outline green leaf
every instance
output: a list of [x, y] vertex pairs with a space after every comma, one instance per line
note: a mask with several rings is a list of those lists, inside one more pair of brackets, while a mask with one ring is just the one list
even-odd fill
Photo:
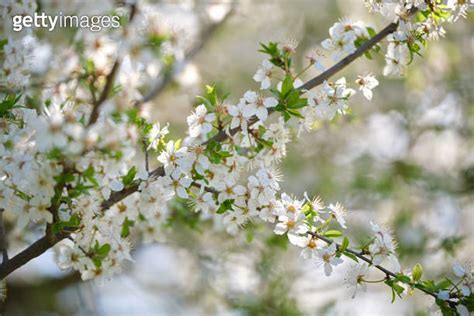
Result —
[[160, 53], [162, 44], [168, 40], [168, 36], [166, 34], [162, 33], [163, 34], [155, 33], [153, 34], [151, 34], [148, 38], [148, 45], [152, 48], [155, 53]]
[[137, 170], [135, 166], [133, 166], [128, 172], [125, 176], [122, 177], [122, 183], [123, 183], [125, 187], [133, 183], [133, 181], [137, 172]]
[[299, 118], [304, 119], [304, 117], [299, 111], [292, 109], [287, 109], [286, 112], [292, 116], [298, 117]]
[[98, 181], [95, 179], [94, 174], [95, 176], [95, 171], [92, 165], [91, 165], [83, 172], [82, 176], [88, 181], [93, 184], [94, 187], [98, 187], [99, 185]]
[[410, 277], [407, 276], [402, 274], [398, 274], [397, 276], [397, 280], [398, 280], [403, 283], [408, 284], [412, 283], [411, 282], [411, 281]]
[[283, 81], [281, 90], [280, 95], [282, 99], [286, 99], [286, 98], [288, 94], [293, 88], [293, 78], [289, 75], [287, 75]]
[[357, 38], [354, 42], [355, 47], [358, 48], [362, 46], [365, 42], [366, 40], [362, 38]]
[[452, 280], [451, 282], [449, 279], [445, 279], [439, 282], [434, 286], [436, 290], [437, 291], [450, 288], [452, 284]]
[[21, 97], [21, 94], [17, 95], [13, 94], [6, 94], [0, 104], [0, 117], [8, 117], [10, 114], [11, 110], [15, 108], [20, 107], [17, 103]]
[[273, 144], [273, 142], [271, 141], [265, 140], [261, 138], [256, 138], [256, 141], [266, 147], [271, 148], [272, 148]]
[[367, 31], [368, 31], [370, 37], [373, 37], [377, 34], [375, 30], [371, 27], [367, 27]]
[[388, 279], [383, 282], [392, 288], [392, 304], [395, 300], [397, 295], [398, 296], [401, 298], [401, 296], [402, 292], [403, 294], [404, 288], [400, 285], [393, 279]]
[[324, 235], [325, 236], [329, 238], [334, 238], [339, 237], [343, 235], [342, 232], [335, 230], [329, 230], [325, 232]]
[[121, 236], [123, 238], [128, 237], [130, 233], [130, 227], [134, 226], [135, 222], [133, 220], [129, 220], [128, 217], [126, 217], [122, 225]]
[[412, 280], [416, 282], [420, 280], [422, 276], [423, 272], [423, 269], [421, 264], [418, 263], [413, 267], [412, 272]]
[[215, 141], [210, 141], [212, 142], [209, 142], [206, 148], [206, 154], [210, 161], [216, 164], [218, 164], [224, 159], [232, 156], [233, 155], [229, 152], [225, 151], [222, 150], [222, 145], [219, 143]]
[[285, 122], [290, 121], [288, 120], [292, 117], [291, 116], [287, 111], [285, 111], [281, 114], [283, 114], [284, 120]]
[[349, 240], [345, 235], [341, 244], [340, 251], [342, 254], [349, 246]]
[[91, 59], [87, 59], [84, 66], [84, 71], [85, 69], [86, 74], [93, 74], [95, 71], [95, 65], [93, 60]]
[[3, 51], [4, 46], [8, 43], [8, 39], [6, 38], [2, 39], [0, 39], [0, 51]]
[[356, 262], [359, 262], [358, 258], [353, 254], [349, 252], [345, 251], [344, 250], [343, 255], [351, 259]]
[[206, 90], [207, 98], [210, 102], [212, 105], [216, 105], [217, 101], [217, 93], [215, 87], [207, 85], [206, 86]]
[[220, 206], [216, 212], [218, 214], [222, 214], [228, 211], [230, 211], [232, 210], [233, 202], [234, 204], [234, 199], [229, 199], [231, 200], [225, 200]]
[[109, 253], [111, 249], [111, 248], [110, 244], [106, 243], [99, 247], [98, 248], [98, 243], [96, 240], [96, 246], [95, 251], [99, 256], [106, 257]]

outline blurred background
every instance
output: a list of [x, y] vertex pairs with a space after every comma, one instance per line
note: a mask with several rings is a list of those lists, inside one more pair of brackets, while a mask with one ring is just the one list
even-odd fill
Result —
[[[473, 263], [474, 255], [474, 68], [474, 16], [471, 12], [468, 18], [448, 27], [446, 37], [430, 44], [423, 57], [416, 57], [404, 80], [382, 78], [384, 56], [376, 56], [374, 60], [360, 59], [339, 73], [352, 83], [359, 74], [373, 72], [380, 82], [370, 103], [359, 94], [351, 100], [352, 114], [319, 126], [312, 133], [304, 132], [297, 138], [298, 125], [294, 130], [292, 142], [281, 168], [284, 178], [283, 191], [302, 196], [303, 192], [320, 195], [325, 202], [340, 202], [348, 208], [348, 225], [355, 245], [369, 233], [369, 221], [374, 220], [391, 228], [399, 241], [398, 249], [402, 266], [409, 268], [419, 261], [425, 268], [425, 275], [434, 278], [451, 273], [451, 266], [456, 261]], [[196, 225], [196, 216], [182, 209], [181, 215], [165, 233], [166, 243], [136, 246], [133, 255], [135, 262], [125, 267], [123, 274], [104, 282], [81, 282], [78, 276], [58, 269], [54, 261], [54, 252], [50, 251], [11, 275], [5, 315], [384, 315], [428, 315], [434, 302], [418, 293], [391, 304], [391, 293], [385, 285], [372, 285], [352, 299], [353, 290], [340, 286], [351, 263], [336, 268], [330, 279], [312, 262], [299, 258], [298, 249], [286, 246], [286, 240], [274, 237], [270, 226], [249, 225], [239, 236], [231, 237], [213, 228], [213, 224]], [[163, 124], [169, 121], [172, 135], [181, 138], [185, 133], [185, 119], [206, 84], [213, 84], [232, 93], [230, 100], [235, 103], [247, 89], [259, 89], [252, 77], [264, 56], [258, 52], [260, 42], [298, 40], [297, 67], [306, 65], [305, 55], [327, 37], [329, 27], [341, 17], [370, 22], [377, 31], [387, 24], [381, 17], [369, 14], [361, 0], [295, 0], [240, 1], [157, 1], [158, 6], [169, 23], [185, 34], [186, 55], [170, 76], [164, 81], [156, 98], [148, 104], [151, 116]], [[91, 1], [70, 2], [40, 1], [42, 8], [76, 10], [84, 12], [99, 5]], [[306, 74], [307, 79], [318, 74], [315, 68]]]

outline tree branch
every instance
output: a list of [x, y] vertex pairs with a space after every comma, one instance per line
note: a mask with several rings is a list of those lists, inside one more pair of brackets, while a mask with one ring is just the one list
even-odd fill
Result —
[[6, 233], [4, 225], [3, 216], [4, 209], [0, 208], [0, 251], [2, 254], [2, 265], [8, 261], [7, 242], [6, 237]]
[[[99, 97], [93, 104], [93, 108], [90, 116], [89, 121], [87, 126], [90, 126], [96, 122], [99, 116], [99, 111], [101, 106], [107, 99], [112, 91], [115, 80], [116, 75], [120, 67], [120, 56], [118, 55], [113, 65], [111, 70], [107, 76], [105, 85]], [[136, 14], [136, 3], [132, 3], [130, 6], [129, 24], [131, 23]]]
[[396, 31], [398, 27], [398, 22], [393, 22], [386, 26], [384, 29], [368, 40], [358, 48], [357, 48], [355, 52], [347, 56], [334, 65], [330, 68], [325, 71], [318, 76], [310, 80], [298, 88], [300, 91], [309, 90], [321, 84], [344, 68], [373, 47], [382, 40], [390, 34]]
[[[88, 126], [90, 126], [96, 122], [99, 116], [99, 112], [100, 108], [103, 103], [108, 97], [113, 87], [114, 82], [115, 80], [115, 76], [120, 66], [120, 64], [119, 57], [117, 57], [112, 68], [110, 72], [107, 76], [105, 85], [99, 98], [94, 102], [93, 103], [93, 107], [88, 124]], [[95, 98], [94, 96], [93, 94], [93, 98]]]
[[27, 263], [33, 259], [39, 256], [49, 249], [57, 243], [68, 236], [68, 234], [64, 233], [53, 235], [46, 235], [32, 244], [21, 252], [16, 255], [0, 266], [0, 280], [3, 279], [11, 273]]
[[[398, 23], [391, 23], [372, 38], [367, 41], [354, 52], [343, 59], [335, 65], [318, 76], [310, 80], [298, 89], [304, 93], [304, 90], [310, 89], [320, 84], [344, 68], [390, 34], [397, 31]], [[0, 267], [0, 279], [2, 279], [32, 259], [40, 255], [55, 244], [69, 235], [66, 233], [62, 233], [58, 235], [47, 235], [40, 239], [22, 252], [9, 260], [7, 264]], [[138, 191], [140, 185], [136, 184], [117, 192], [113, 192], [110, 197], [101, 203], [102, 212], [132, 194]], [[201, 145], [205, 145], [212, 141], [221, 142], [240, 131], [240, 127], [227, 131], [223, 130]], [[164, 168], [161, 166], [150, 172], [150, 178], [164, 176]], [[259, 118], [253, 117], [249, 120], [250, 125], [256, 123]], [[416, 12], [416, 9], [409, 11], [409, 14]], [[103, 99], [104, 91], [99, 99]], [[269, 113], [274, 112], [270, 108]], [[110, 82], [109, 86], [113, 85]]]

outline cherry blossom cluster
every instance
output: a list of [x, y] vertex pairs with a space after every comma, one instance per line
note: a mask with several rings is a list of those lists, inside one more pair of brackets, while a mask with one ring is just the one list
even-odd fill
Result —
[[[436, 298], [440, 308], [456, 308], [461, 315], [468, 308], [463, 304], [472, 298], [472, 272], [456, 266], [455, 272], [462, 280], [461, 291], [448, 284], [421, 281], [422, 266], [416, 266], [410, 271], [403, 271], [396, 256], [396, 244], [389, 230], [371, 222], [373, 236], [360, 252], [350, 249], [348, 239], [340, 229], [346, 229], [346, 209], [339, 203], [324, 204], [319, 198], [296, 198], [280, 191], [281, 176], [278, 170], [279, 163], [286, 155], [286, 146], [291, 140], [290, 120], [296, 120], [302, 129], [311, 130], [320, 120], [330, 121], [349, 112], [349, 101], [359, 90], [367, 100], [372, 100], [372, 90], [380, 84], [372, 73], [363, 74], [352, 80], [323, 78], [320, 86], [307, 88], [301, 79], [305, 71], [296, 74], [293, 64], [297, 43], [263, 43], [260, 50], [266, 56], [253, 78], [259, 87], [247, 91], [235, 101], [209, 86], [186, 121], [188, 126], [187, 136], [182, 140], [170, 139], [168, 126], [148, 120], [140, 105], [144, 92], [151, 88], [149, 80], [167, 72], [173, 62], [183, 57], [181, 46], [183, 41], [179, 33], [162, 25], [159, 13], [153, 5], [132, 6], [130, 12], [141, 15], [139, 19], [129, 19], [120, 32], [97, 34], [78, 32], [75, 38], [80, 49], [62, 48], [50, 73], [61, 79], [42, 89], [36, 97], [41, 100], [39, 105], [31, 104], [29, 93], [3, 93], [0, 123], [0, 208], [16, 215], [16, 230], [21, 231], [34, 224], [39, 224], [48, 236], [68, 235], [55, 246], [59, 268], [79, 270], [83, 280], [108, 277], [120, 271], [123, 261], [131, 261], [131, 237], [141, 236], [145, 242], [164, 241], [163, 228], [167, 227], [173, 215], [172, 201], [187, 201], [203, 220], [211, 220], [231, 235], [239, 234], [248, 223], [261, 221], [272, 225], [274, 234], [287, 236], [290, 243], [300, 248], [302, 257], [322, 265], [327, 276], [347, 257], [357, 262], [346, 282], [356, 288], [366, 286], [369, 271], [380, 269], [384, 275], [383, 282], [399, 297], [408, 290], [419, 289]], [[443, 34], [441, 23], [455, 20], [450, 13], [466, 11], [460, 2], [450, 9], [434, 4], [430, 7], [418, 1], [402, 1], [388, 4], [378, 1], [366, 1], [371, 10], [396, 19], [397, 30], [388, 35], [385, 75], [403, 75], [407, 65], [425, 42]], [[330, 37], [321, 43], [335, 61], [354, 53], [375, 35], [375, 31], [363, 23], [343, 19], [329, 29]], [[27, 87], [29, 79], [26, 59], [31, 50], [25, 48], [27, 36], [17, 41], [9, 38], [3, 48], [5, 86], [10, 88]], [[308, 66], [321, 70], [320, 54], [308, 57]], [[2, 14], [6, 18], [20, 9], [3, 9]], [[377, 43], [366, 55], [379, 52], [381, 48]], [[409, 22], [413, 14], [422, 14], [416, 23]], [[139, 156], [145, 156], [145, 163], [136, 164]], [[150, 159], [157, 168], [150, 170]], [[390, 264], [390, 270], [379, 267]]]

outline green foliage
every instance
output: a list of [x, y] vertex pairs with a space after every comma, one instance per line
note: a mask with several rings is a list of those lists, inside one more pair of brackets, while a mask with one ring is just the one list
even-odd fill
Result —
[[280, 68], [285, 70], [286, 68], [291, 66], [291, 58], [289, 57], [289, 53], [284, 51], [280, 49], [278, 43], [275, 42], [271, 42], [267, 44], [260, 43], [261, 49], [258, 51], [269, 55], [270, 59], [269, 59], [271, 63]]
[[134, 179], [137, 173], [137, 170], [135, 166], [132, 166], [129, 170], [126, 175], [122, 177], [122, 182], [125, 188], [126, 187], [131, 185], [134, 183]]
[[343, 255], [358, 263], [359, 261], [359, 259], [353, 254], [347, 251], [342, 252]]
[[169, 37], [168, 35], [164, 33], [163, 34], [155, 33], [154, 33], [149, 35], [147, 43], [149, 47], [154, 48], [152, 49], [156, 52], [154, 53], [159, 53], [161, 49], [161, 47], [167, 40], [168, 42]]
[[128, 237], [130, 233], [130, 227], [133, 227], [135, 223], [135, 221], [127, 219], [129, 218], [127, 217], [126, 217], [123, 222], [122, 226], [121, 235], [122, 238]]
[[110, 244], [106, 243], [102, 245], [99, 244], [97, 240], [96, 240], [95, 244], [92, 250], [93, 254], [92, 259], [97, 268], [100, 268], [102, 265], [102, 260], [106, 258], [110, 252], [111, 248]]
[[392, 303], [395, 301], [397, 296], [400, 298], [402, 298], [402, 294], [404, 290], [404, 286], [403, 288], [399, 283], [398, 285], [398, 281], [393, 279], [388, 279], [383, 282], [387, 285], [392, 289]]
[[51, 149], [46, 155], [47, 159], [52, 160], [59, 161], [63, 161], [65, 158], [64, 154], [61, 149], [54, 147], [56, 148]]
[[54, 181], [55, 180], [57, 184], [64, 185], [68, 183], [70, 183], [74, 181], [75, 180], [75, 176], [71, 173], [67, 173], [67, 172], [54, 177]]
[[14, 194], [21, 199], [25, 201], [28, 201], [33, 197], [20, 190], [16, 189], [15, 188]]
[[216, 213], [218, 214], [222, 214], [228, 211], [233, 211], [233, 208], [232, 208], [234, 201], [233, 199], [229, 199], [231, 200], [226, 200], [223, 202], [221, 204], [217, 210]]
[[412, 272], [412, 280], [415, 282], [419, 281], [421, 278], [423, 273], [423, 269], [421, 264], [418, 263], [413, 267]]
[[206, 106], [208, 110], [212, 110], [215, 106], [222, 104], [228, 97], [230, 93], [224, 93], [217, 88], [216, 86], [206, 85], [205, 88], [205, 92], [204, 96], [198, 96], [195, 98], [199, 101], [198, 102], [202, 103]]
[[68, 221], [61, 221], [57, 222], [52, 225], [52, 232], [56, 234], [66, 230], [66, 231], [70, 231], [75, 229], [79, 227], [81, 223], [81, 219], [79, 215], [78, 214], [74, 214], [72, 215], [71, 215]]
[[291, 75], [287, 75], [283, 81], [281, 91], [273, 89], [270, 91], [279, 99], [279, 104], [275, 108], [276, 111], [281, 112], [286, 122], [293, 116], [300, 118], [304, 118], [297, 109], [307, 106], [307, 98], [302, 98], [299, 90], [294, 88], [294, 80]]
[[4, 39], [0, 39], [0, 53], [3, 53], [4, 46], [8, 44], [8, 39], [6, 38], [2, 38]]
[[95, 73], [95, 64], [93, 60], [91, 59], [87, 59], [84, 63], [83, 69], [86, 75], [94, 75]]
[[17, 94], [8, 94], [3, 97], [3, 99], [0, 103], [0, 118], [13, 118], [13, 114], [12, 116], [11, 112], [13, 109], [23, 107], [18, 104], [19, 99], [21, 98], [21, 94], [15, 95]]
[[342, 232], [341, 232], [337, 230], [329, 230], [325, 232], [324, 231], [324, 236], [329, 238], [333, 238], [340, 237], [343, 235]]
[[99, 184], [95, 178], [95, 171], [92, 165], [88, 165], [90, 166], [82, 173], [82, 177], [90, 183], [95, 187], [98, 187], [99, 185]]
[[463, 298], [462, 303], [463, 305], [467, 307], [467, 308], [470, 312], [474, 312], [474, 293], [471, 293], [471, 295], [467, 297]]
[[219, 142], [212, 140], [207, 144], [206, 151], [205, 150], [206, 155], [212, 163], [218, 164], [222, 162], [224, 159], [232, 156], [232, 154], [222, 149], [222, 144]]
[[338, 252], [343, 253], [344, 253], [345, 250], [349, 247], [349, 243], [350, 243], [348, 238], [345, 235], [341, 244], [341, 246], [338, 250]]

